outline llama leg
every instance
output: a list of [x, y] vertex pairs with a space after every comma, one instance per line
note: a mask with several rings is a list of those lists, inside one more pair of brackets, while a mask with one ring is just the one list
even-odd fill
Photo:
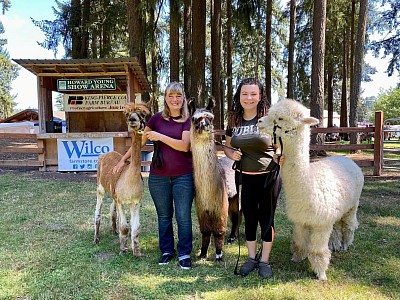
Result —
[[236, 240], [238, 232], [239, 225], [239, 221], [238, 200], [238, 195], [235, 195], [233, 198], [229, 198], [229, 216], [231, 223], [231, 231], [227, 240], [227, 244], [231, 244], [232, 243]]
[[139, 240], [139, 232], [140, 222], [139, 209], [140, 205], [138, 204], [136, 205], [131, 207], [131, 246], [133, 251], [133, 255], [137, 257], [138, 257], [142, 256], [140, 251]]
[[359, 224], [357, 220], [357, 207], [353, 207], [350, 211], [343, 216], [342, 220], [343, 224], [342, 229], [342, 246], [341, 250], [346, 251], [347, 251], [348, 247], [353, 243], [354, 239], [354, 233], [356, 229], [357, 229]]
[[99, 231], [101, 220], [101, 215], [102, 205], [105, 193], [105, 191], [102, 185], [100, 184], [98, 184], [96, 192], [97, 196], [97, 201], [95, 211], [94, 223], [95, 223], [94, 243], [98, 244], [99, 242]]
[[343, 229], [342, 228], [342, 221], [340, 220], [334, 224], [333, 227], [332, 233], [331, 233], [328, 246], [331, 251], [340, 251], [342, 246], [342, 238], [343, 240], [342, 233]]
[[116, 207], [119, 219], [119, 229], [120, 249], [120, 253], [126, 253], [128, 249], [127, 245], [129, 237], [128, 235], [129, 233], [129, 225], [127, 224], [126, 217], [123, 210], [122, 205], [118, 203], [116, 203]]
[[303, 225], [298, 224], [294, 224], [293, 234], [291, 246], [292, 255], [292, 259], [290, 259], [294, 262], [299, 262], [303, 260], [307, 257], [307, 243], [308, 245], [310, 231], [308, 227]]
[[223, 261], [223, 251], [222, 251], [224, 240], [225, 232], [215, 232], [213, 233], [215, 246], [216, 252], [216, 261]]
[[311, 230], [309, 247], [308, 248], [308, 258], [310, 262], [312, 268], [316, 275], [319, 280], [327, 280], [326, 271], [329, 265], [331, 253], [328, 247], [329, 239], [332, 229], [332, 227], [321, 227], [317, 228], [312, 228]]
[[115, 203], [113, 200], [110, 206], [111, 221], [112, 229], [113, 234], [118, 235], [117, 222], [117, 213]]
[[201, 252], [199, 256], [200, 259], [204, 259], [207, 257], [207, 253], [210, 242], [211, 236], [211, 232], [207, 231], [202, 231], [202, 243]]

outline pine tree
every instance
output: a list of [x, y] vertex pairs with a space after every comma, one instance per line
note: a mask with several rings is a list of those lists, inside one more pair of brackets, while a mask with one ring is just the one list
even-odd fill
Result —
[[[2, 23], [0, 20], [0, 118], [6, 118], [13, 114], [13, 108], [16, 104], [14, 100], [16, 96], [11, 94], [12, 86], [12, 81], [16, 79], [18, 75], [19, 68], [16, 64], [11, 61], [8, 53], [5, 47], [8, 40], [1, 38], [5, 31]], [[3, 10], [3, 14], [7, 10], [8, 6], [11, 2], [3, 0], [0, 4], [2, 4]]]

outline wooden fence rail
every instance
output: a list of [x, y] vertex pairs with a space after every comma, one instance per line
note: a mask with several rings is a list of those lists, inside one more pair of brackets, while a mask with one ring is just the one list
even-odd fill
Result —
[[[340, 133], [367, 133], [375, 135], [373, 143], [361, 144], [353, 144], [327, 143], [319, 145], [310, 145], [311, 150], [368, 150], [374, 150], [374, 160], [365, 160], [357, 161], [357, 165], [364, 167], [373, 167], [373, 175], [381, 176], [382, 169], [382, 143], [383, 121], [383, 112], [375, 112], [375, 127], [347, 127], [311, 128], [311, 134], [320, 133], [325, 134]], [[3, 143], [0, 143], [0, 166], [24, 166], [43, 167], [44, 162], [37, 159], [17, 159], [13, 158], [4, 159], [1, 154], [22, 154], [43, 155], [44, 152], [43, 143], [38, 143], [36, 134], [1, 133], [0, 134], [0, 139]], [[215, 134], [216, 138], [222, 141], [224, 138], [224, 130], [217, 130]], [[148, 153], [153, 151], [153, 145], [147, 145], [142, 148], [142, 153]], [[17, 141], [22, 139], [32, 139], [33, 143], [29, 145], [22, 145]], [[142, 164], [143, 167], [149, 166], [151, 162], [143, 159]], [[217, 148], [219, 151], [223, 151], [223, 146], [218, 145]], [[127, 140], [126, 143], [127, 150], [131, 142]], [[8, 140], [8, 144], [3, 142]]]

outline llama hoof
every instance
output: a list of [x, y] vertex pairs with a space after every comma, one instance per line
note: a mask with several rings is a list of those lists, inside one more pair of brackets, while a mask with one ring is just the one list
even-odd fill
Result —
[[223, 262], [223, 257], [221, 256], [222, 257], [217, 257], [215, 258], [215, 262]]
[[137, 257], [141, 257], [144, 255], [142, 253], [138, 252], [134, 253], [134, 256]]
[[234, 243], [236, 241], [236, 237], [230, 237], [227, 239], [227, 243], [228, 245]]
[[96, 244], [99, 244], [99, 238], [95, 238], [93, 242]]
[[291, 261], [291, 262], [296, 263], [300, 262], [301, 260], [296, 257], [297, 256], [292, 256]]
[[128, 249], [129, 248], [122, 248], [124, 249], [120, 249], [120, 254], [122, 255], [127, 253]]
[[317, 279], [321, 281], [327, 281], [327, 277], [325, 272], [323, 273], [318, 275], [317, 273]]
[[206, 259], [207, 257], [208, 256], [204, 254], [200, 254], [198, 257], [198, 259]]

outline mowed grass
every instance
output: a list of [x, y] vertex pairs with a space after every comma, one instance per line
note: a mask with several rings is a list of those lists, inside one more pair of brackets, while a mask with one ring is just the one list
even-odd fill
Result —
[[[24, 174], [2, 170], [0, 174], [0, 299], [400, 299], [400, 172], [390, 172], [381, 177], [366, 176], [366, 183], [362, 194], [358, 216], [360, 224], [353, 246], [346, 253], [333, 253], [330, 266], [327, 273], [329, 281], [321, 282], [316, 280], [307, 260], [297, 264], [291, 263], [290, 240], [292, 227], [285, 214], [284, 207], [284, 197], [282, 193], [276, 215], [276, 237], [271, 256], [274, 277], [267, 280], [260, 280], [256, 271], [244, 278], [233, 275], [239, 249], [238, 244], [224, 246], [224, 263], [214, 263], [214, 245], [209, 248], [209, 260], [202, 261], [195, 258], [199, 253], [201, 239], [193, 206], [193, 228], [194, 236], [193, 269], [188, 271], [180, 270], [176, 265], [176, 260], [165, 266], [157, 265], [159, 256], [156, 212], [147, 188], [141, 205], [141, 231], [140, 240], [143, 257], [135, 258], [131, 252], [120, 256], [118, 237], [111, 234], [109, 211], [110, 198], [106, 199], [103, 208], [103, 216], [99, 245], [93, 244], [93, 222], [96, 200], [94, 180], [72, 182], [61, 180], [36, 179]], [[241, 230], [240, 263], [244, 261], [247, 254], [243, 241], [243, 224]]]

